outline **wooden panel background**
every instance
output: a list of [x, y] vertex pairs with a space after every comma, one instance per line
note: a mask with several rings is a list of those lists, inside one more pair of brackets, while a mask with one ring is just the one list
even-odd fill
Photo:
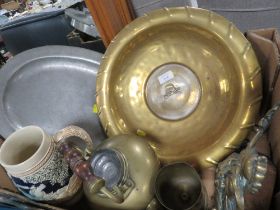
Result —
[[133, 11], [129, 0], [84, 0], [87, 6], [90, 11], [95, 23], [97, 28], [106, 47], [108, 46], [110, 42], [120, 30], [134, 19]]

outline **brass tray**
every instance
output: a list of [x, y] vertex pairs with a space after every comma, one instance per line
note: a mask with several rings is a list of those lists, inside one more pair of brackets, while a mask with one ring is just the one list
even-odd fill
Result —
[[111, 43], [101, 63], [100, 70], [97, 76], [97, 104], [102, 124], [109, 136], [125, 133], [134, 133], [151, 137], [150, 143], [162, 162], [166, 163], [177, 161], [187, 161], [198, 167], [208, 167], [216, 164], [240, 145], [254, 124], [259, 108], [262, 97], [261, 73], [259, 65], [253, 50], [250, 44], [243, 35], [232, 23], [215, 13], [207, 10], [184, 7], [158, 10], [137, 19], [123, 29]]

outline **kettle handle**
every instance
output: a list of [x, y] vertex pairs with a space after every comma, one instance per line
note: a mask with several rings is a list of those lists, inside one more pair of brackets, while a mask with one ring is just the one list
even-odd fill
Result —
[[113, 188], [114, 193], [107, 189], [105, 185], [105, 180], [101, 178], [97, 177], [91, 172], [90, 167], [91, 167], [89, 162], [85, 160], [79, 148], [76, 147], [72, 145], [67, 142], [62, 142], [64, 143], [60, 144], [59, 151], [61, 152], [68, 163], [73, 172], [80, 178], [88, 183], [89, 187], [91, 193], [96, 193], [101, 192], [107, 196], [108, 198], [117, 203], [121, 203], [124, 201], [124, 197], [122, 193], [118, 188], [118, 187]]
[[58, 146], [59, 147], [64, 143], [68, 141], [69, 137], [77, 137], [82, 140], [82, 141], [85, 145], [85, 149], [82, 150], [78, 144], [78, 143], [82, 143], [78, 141], [77, 140], [77, 145], [75, 144], [77, 148], [79, 148], [82, 153], [84, 158], [87, 159], [92, 152], [93, 152], [93, 148], [94, 148], [92, 140], [88, 133], [83, 129], [77, 126], [71, 125], [62, 129], [55, 134], [54, 137], [53, 136], [55, 142]]

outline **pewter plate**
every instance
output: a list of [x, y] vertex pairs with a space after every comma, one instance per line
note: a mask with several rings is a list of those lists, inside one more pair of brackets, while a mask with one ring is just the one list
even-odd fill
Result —
[[0, 134], [6, 138], [17, 129], [29, 125], [37, 125], [41, 127], [50, 134], [55, 134], [58, 130], [70, 125], [76, 125], [85, 129], [97, 143], [106, 138], [99, 121], [97, 114], [93, 112], [93, 106], [95, 103], [95, 89], [96, 77], [100, 60], [103, 55], [93, 51], [80, 48], [63, 46], [47, 46], [28, 50], [16, 56], [7, 63], [0, 71]]

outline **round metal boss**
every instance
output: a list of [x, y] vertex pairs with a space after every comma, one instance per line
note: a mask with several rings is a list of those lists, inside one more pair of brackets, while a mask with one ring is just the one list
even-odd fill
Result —
[[94, 153], [94, 155], [90, 163], [92, 171], [94, 175], [101, 178], [105, 180], [106, 187], [110, 188], [110, 189], [114, 186], [118, 184], [122, 181], [124, 174], [124, 169], [125, 171], [124, 165], [124, 161], [120, 155], [115, 151], [107, 149], [103, 149], [105, 150], [100, 150]]
[[169, 120], [178, 120], [186, 117], [192, 113], [198, 105], [201, 95], [201, 89], [199, 81], [195, 74], [187, 67], [183, 65], [179, 64], [164, 64], [156, 69], [151, 75], [147, 82], [146, 89], [146, 97], [147, 103], [149, 107], [158, 117]]

